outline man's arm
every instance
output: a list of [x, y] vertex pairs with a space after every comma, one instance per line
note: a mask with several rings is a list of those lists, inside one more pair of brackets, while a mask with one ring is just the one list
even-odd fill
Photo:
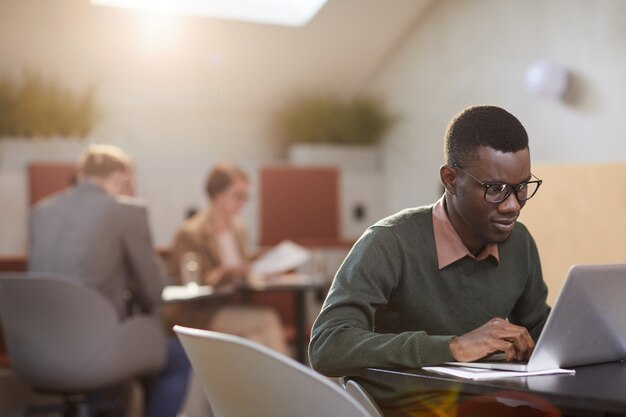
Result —
[[161, 295], [165, 282], [164, 272], [160, 260], [154, 251], [153, 243], [148, 223], [147, 209], [144, 205], [124, 203], [119, 205], [122, 209], [123, 244], [135, 284], [134, 288], [136, 299], [145, 311], [154, 313], [161, 302]]
[[343, 376], [366, 367], [394, 368], [427, 366], [449, 361], [474, 361], [499, 351], [505, 352], [509, 360], [523, 360], [529, 357], [535, 344], [526, 328], [496, 317], [474, 330], [462, 335], [430, 335], [422, 331], [410, 331], [397, 334], [380, 334], [374, 332], [374, 317], [377, 309], [386, 307], [402, 273], [401, 254], [405, 248], [400, 247], [392, 232], [382, 228], [369, 230], [357, 243], [338, 272], [319, 316], [314, 325], [310, 347], [310, 359], [315, 370], [330, 376]]
[[356, 244], [337, 273], [321, 312], [314, 325], [310, 347], [310, 357], [313, 368], [324, 374], [331, 376], [348, 375], [359, 369], [370, 367], [394, 368], [423, 366], [453, 360], [448, 346], [452, 336], [432, 336], [422, 331], [405, 332], [398, 334], [382, 334], [374, 332], [374, 317], [377, 309], [386, 308], [402, 274], [402, 254], [405, 249], [401, 247], [394, 234], [389, 229], [376, 227], [369, 230]]

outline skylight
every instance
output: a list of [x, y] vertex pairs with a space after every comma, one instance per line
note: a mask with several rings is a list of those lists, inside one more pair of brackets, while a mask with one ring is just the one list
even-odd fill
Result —
[[327, 0], [91, 0], [92, 4], [97, 5], [141, 10], [161, 13], [184, 14], [252, 22], [296, 27], [306, 25], [325, 4]]

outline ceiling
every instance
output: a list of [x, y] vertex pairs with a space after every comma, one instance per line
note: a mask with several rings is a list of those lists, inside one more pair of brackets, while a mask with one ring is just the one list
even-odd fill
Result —
[[202, 159], [206, 152], [207, 138], [211, 138], [211, 155], [222, 158], [272, 156], [282, 152], [271, 131], [272, 115], [292, 97], [309, 92], [332, 92], [348, 97], [368, 89], [368, 83], [382, 68], [420, 21], [433, 0], [330, 0], [307, 25], [297, 28], [187, 16], [163, 17], [123, 9], [94, 6], [87, 0], [34, 0], [0, 1], [0, 75], [18, 73], [24, 67], [35, 69], [72, 87], [95, 86], [104, 116], [94, 140], [116, 139], [128, 149], [137, 148], [145, 159], [161, 159], [164, 152], [169, 158], [177, 152], [183, 160]]
[[93, 6], [86, 0], [57, 0], [50, 2], [35, 0], [22, 0], [18, 2], [0, 1], [0, 66], [13, 70], [26, 65], [45, 68], [49, 72], [78, 81], [94, 81], [101, 85], [147, 92], [156, 84], [160, 91], [173, 94], [183, 91], [198, 93], [198, 80], [232, 95], [233, 101], [240, 102], [244, 94], [248, 99], [282, 97], [289, 92], [321, 88], [351, 94], [359, 90], [393, 52], [432, 0], [330, 0], [305, 27], [295, 28], [194, 17], [181, 17], [164, 22], [150, 22], [134, 11]]

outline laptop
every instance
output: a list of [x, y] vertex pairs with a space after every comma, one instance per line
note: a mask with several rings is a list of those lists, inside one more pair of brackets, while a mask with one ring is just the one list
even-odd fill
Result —
[[505, 361], [503, 353], [499, 358], [495, 355], [485, 360], [473, 362], [449, 362], [445, 365], [527, 372], [564, 368], [626, 360], [626, 264], [614, 264], [610, 265], [576, 265], [571, 267], [559, 295], [532, 354], [527, 363]]

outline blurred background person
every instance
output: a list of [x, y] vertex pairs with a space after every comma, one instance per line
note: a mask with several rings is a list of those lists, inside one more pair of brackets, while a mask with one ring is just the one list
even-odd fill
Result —
[[[219, 163], [210, 172], [205, 183], [205, 191], [209, 200], [206, 208], [196, 213], [183, 223], [176, 234], [168, 264], [168, 274], [182, 284], [195, 280], [200, 284], [233, 289], [244, 282], [249, 269], [248, 241], [245, 226], [237, 217], [249, 198], [250, 181], [246, 173], [235, 165], [228, 163]], [[285, 333], [278, 314], [272, 308], [237, 304], [226, 304], [216, 301], [167, 304], [165, 312], [169, 327], [177, 324], [241, 336], [262, 344], [283, 354], [289, 354]], [[184, 411], [185, 417], [211, 417], [212, 412], [203, 392], [202, 386], [196, 378], [192, 378]]]
[[182, 258], [189, 253], [195, 253], [200, 256], [202, 282], [208, 285], [221, 286], [241, 282], [246, 276], [248, 269], [248, 244], [245, 226], [237, 217], [249, 198], [249, 190], [250, 186], [248, 176], [240, 168], [228, 163], [219, 163], [210, 173], [205, 184], [205, 191], [209, 199], [209, 206], [199, 213], [195, 213], [179, 230], [175, 239], [173, 256], [170, 265], [169, 274], [180, 276]]
[[[132, 159], [120, 149], [110, 145], [92, 145], [84, 152], [79, 161], [77, 183], [66, 191], [44, 200], [34, 208], [30, 216], [30, 251], [28, 270], [57, 274], [82, 282], [99, 292], [113, 304], [121, 321], [135, 314], [146, 314], [154, 317], [154, 323], [145, 323], [162, 329], [162, 322], [158, 316], [162, 290], [165, 282], [163, 269], [154, 251], [148, 223], [147, 207], [142, 200], [130, 196], [133, 192]], [[145, 416], [150, 417], [176, 417], [185, 395], [190, 366], [179, 342], [173, 338], [164, 339], [167, 344], [166, 362], [150, 345], [145, 345], [146, 361], [153, 361], [156, 375], [145, 382], [146, 392]]]
[[[208, 175], [205, 185], [205, 191], [209, 200], [208, 206], [183, 223], [176, 234], [168, 267], [169, 274], [184, 284], [184, 274], [188, 273], [186, 263], [192, 260], [198, 269], [198, 279], [204, 284], [219, 287], [227, 287], [241, 285], [246, 278], [249, 268], [249, 259], [247, 236], [245, 226], [237, 217], [249, 198], [250, 181], [246, 173], [234, 164], [224, 162], [216, 165]], [[183, 306], [170, 318], [175, 323], [188, 325], [236, 335], [253, 340], [284, 354], [289, 354], [285, 334], [278, 314], [272, 308], [244, 305], [227, 305], [216, 308], [208, 307], [201, 311]]]

